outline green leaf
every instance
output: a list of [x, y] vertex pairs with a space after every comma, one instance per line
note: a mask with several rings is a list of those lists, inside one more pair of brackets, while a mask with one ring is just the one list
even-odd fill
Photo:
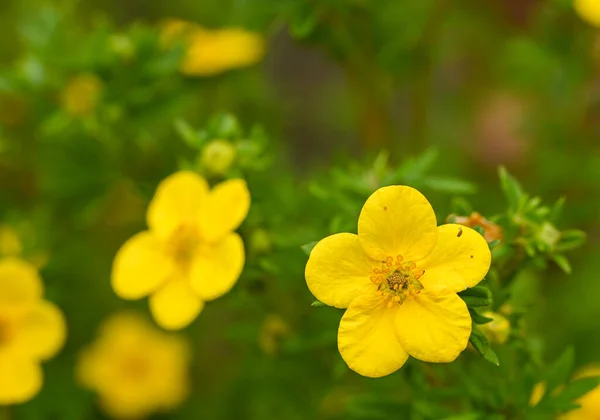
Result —
[[195, 149], [199, 150], [202, 148], [203, 142], [198, 135], [194, 130], [185, 120], [181, 119], [177, 119], [174, 123], [175, 129], [185, 143], [189, 146]]
[[480, 325], [488, 323], [494, 320], [485, 316], [481, 314], [475, 309], [471, 307], [467, 307], [471, 315], [473, 322]]
[[469, 307], [485, 307], [490, 305], [493, 303], [491, 298], [486, 298], [470, 296], [460, 296], [467, 305]]
[[548, 220], [554, 223], [556, 223], [559, 219], [562, 213], [564, 207], [565, 201], [565, 197], [561, 197], [556, 201], [552, 207], [548, 216]]
[[572, 273], [572, 269], [570, 264], [568, 260], [564, 255], [558, 254], [553, 254], [552, 256], [551, 254], [551, 258], [566, 274], [570, 274]]
[[547, 389], [546, 391], [546, 395], [550, 394], [560, 385], [565, 383], [571, 373], [574, 363], [574, 351], [572, 347], [568, 347], [556, 361], [549, 368], [545, 376]]
[[429, 176], [422, 180], [421, 184], [423, 187], [427, 187], [435, 191], [448, 194], [472, 194], [476, 192], [476, 186], [469, 182], [454, 178]]
[[315, 300], [315, 301], [311, 303], [311, 307], [319, 307], [326, 306], [325, 304], [318, 300]]
[[510, 175], [504, 166], [499, 166], [499, 176], [502, 189], [508, 202], [510, 207], [514, 210], [518, 209], [522, 200], [525, 196], [525, 194], [522, 189], [522, 188], [516, 179]]
[[582, 378], [569, 383], [564, 388], [556, 398], [562, 400], [566, 402], [571, 402], [575, 401], [581, 397], [594, 389], [600, 385], [600, 377], [585, 377], [587, 378]]
[[439, 150], [435, 148], [430, 148], [418, 157], [407, 160], [404, 164], [399, 167], [393, 179], [397, 182], [402, 182], [409, 184], [423, 177], [433, 166], [439, 155]]
[[319, 241], [316, 241], [312, 242], [302, 245], [301, 248], [307, 256], [310, 256], [310, 254], [312, 250], [318, 242]]
[[473, 346], [485, 360], [499, 367], [499, 360], [497, 356], [494, 352], [489, 345], [489, 341], [485, 336], [478, 328], [474, 323], [472, 326], [472, 331], [469, 340]]
[[562, 252], [580, 247], [585, 242], [586, 238], [586, 233], [583, 231], [574, 229], [572, 230], [568, 230], [561, 232], [560, 238], [558, 243], [556, 247], [557, 251]]
[[457, 294], [461, 297], [468, 307], [483, 307], [491, 305], [493, 302], [493, 298], [490, 289], [484, 286], [478, 286], [467, 289]]

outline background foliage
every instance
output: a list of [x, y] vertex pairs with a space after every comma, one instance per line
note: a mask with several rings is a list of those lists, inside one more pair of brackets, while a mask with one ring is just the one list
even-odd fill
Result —
[[[222, 0], [153, 2], [4, 0], [0, 8], [0, 211], [2, 222], [15, 228], [24, 242], [25, 254], [48, 257], [42, 271], [48, 298], [62, 307], [68, 320], [69, 339], [61, 354], [45, 365], [45, 389], [31, 402], [9, 409], [15, 419], [103, 419], [92, 394], [80, 388], [74, 378], [74, 362], [80, 349], [92, 340], [101, 321], [118, 308], [135, 308], [147, 314], [147, 302], [123, 302], [113, 294], [109, 281], [113, 256], [123, 241], [144, 228], [144, 210], [159, 181], [181, 167], [199, 170], [214, 183], [225, 177], [246, 177], [254, 206], [241, 229], [248, 255], [246, 270], [231, 293], [207, 306], [197, 321], [183, 333], [193, 341], [193, 394], [178, 411], [158, 418], [247, 419], [371, 418], [452, 419], [551, 418], [592, 385], [569, 382], [573, 368], [599, 360], [598, 322], [599, 218], [595, 197], [600, 193], [599, 32], [576, 15], [569, 0], [475, 1], [252, 0]], [[507, 345], [491, 345], [501, 366], [486, 362], [471, 348], [454, 364], [436, 366], [412, 361], [398, 373], [377, 381], [361, 378], [346, 368], [335, 347], [340, 310], [315, 306], [303, 279], [306, 254], [301, 247], [334, 232], [355, 231], [355, 221], [365, 198], [379, 186], [400, 182], [420, 189], [430, 199], [441, 222], [451, 214], [467, 217], [474, 210], [504, 227], [504, 241], [493, 245], [495, 266], [486, 283], [494, 298], [480, 290], [485, 305], [497, 311], [508, 302], [512, 331]], [[204, 78], [185, 77], [177, 70], [182, 48], [161, 49], [158, 24], [168, 17], [183, 17], [210, 27], [242, 26], [265, 35], [268, 53], [259, 65]], [[99, 95], [91, 113], [73, 116], [64, 100], [68, 84], [81, 75], [93, 75]], [[224, 139], [236, 148], [236, 159], [224, 174], [214, 173], [203, 152], [212, 139]], [[528, 403], [535, 383], [547, 382], [549, 392], [567, 382], [572, 383], [533, 408]], [[481, 336], [476, 346], [494, 363]], [[581, 249], [582, 236], [575, 228], [587, 232], [587, 243]], [[515, 179], [497, 165], [506, 166]]]

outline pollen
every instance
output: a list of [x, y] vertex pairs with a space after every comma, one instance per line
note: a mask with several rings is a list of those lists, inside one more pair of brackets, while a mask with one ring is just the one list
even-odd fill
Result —
[[404, 262], [403, 256], [399, 255], [395, 259], [391, 256], [386, 258], [382, 263], [383, 268], [374, 268], [373, 271], [376, 275], [370, 277], [372, 282], [378, 285], [377, 294], [382, 297], [383, 303], [392, 308], [395, 304], [402, 305], [408, 296], [417, 294], [424, 288], [418, 280], [425, 274], [425, 270], [418, 269], [416, 263], [411, 261]]
[[188, 268], [195, 254], [200, 243], [200, 238], [196, 229], [181, 225], [172, 235], [168, 244], [168, 250], [180, 267], [180, 268], [184, 270]]

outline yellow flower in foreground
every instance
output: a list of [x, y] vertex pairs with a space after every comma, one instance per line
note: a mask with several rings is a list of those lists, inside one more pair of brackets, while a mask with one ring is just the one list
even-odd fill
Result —
[[188, 370], [190, 358], [190, 350], [187, 342], [182, 338], [159, 331], [143, 319], [132, 313], [120, 313], [111, 317], [102, 327], [98, 339], [89, 347], [82, 352], [77, 365], [77, 375], [82, 384], [98, 393], [101, 407], [113, 418], [142, 418], [155, 412], [167, 411], [176, 407], [184, 401], [189, 392]]
[[[561, 417], [561, 420], [585, 420], [600, 419], [600, 385], [586, 394], [576, 402], [581, 405], [581, 408], [572, 411]], [[600, 365], [590, 365], [581, 370], [576, 376], [575, 379], [579, 379], [589, 377], [600, 376]]]
[[177, 329], [185, 327], [195, 319], [204, 307], [204, 302], [218, 298], [226, 293], [234, 286], [244, 266], [245, 254], [241, 237], [233, 231], [244, 221], [249, 209], [251, 199], [244, 180], [239, 179], [227, 180], [210, 190], [207, 181], [197, 174], [187, 171], [179, 171], [161, 182], [148, 208], [147, 219], [149, 230], [136, 234], [123, 245], [115, 257], [112, 273], [112, 285], [117, 295], [125, 299], [137, 299], [150, 295], [150, 309], [158, 324], [167, 329]]
[[43, 299], [43, 285], [36, 269], [31, 264], [16, 258], [0, 259], [0, 405], [22, 403], [34, 397], [41, 389], [43, 380], [42, 375], [41, 362], [54, 356], [62, 346], [65, 338], [65, 323], [63, 315], [55, 305]]
[[84, 117], [93, 113], [95, 109], [102, 90], [102, 82], [95, 74], [81, 74], [71, 79], [62, 92], [62, 103], [66, 112], [72, 116], [77, 117]]
[[379, 377], [393, 373], [405, 363], [409, 355], [427, 362], [451, 362], [466, 348], [471, 331], [472, 323], [466, 304], [456, 293], [474, 286], [486, 275], [491, 263], [491, 255], [485, 239], [471, 228], [453, 224], [437, 226], [435, 214], [427, 199], [417, 190], [404, 186], [382, 187], [369, 197], [362, 209], [358, 222], [358, 235], [343, 233], [332, 235], [320, 241], [312, 250], [305, 271], [308, 287], [318, 300], [328, 305], [347, 309], [341, 320], [338, 332], [338, 347], [342, 357], [351, 369], [364, 376]]
[[600, 27], [600, 1], [596, 0], [574, 0], [574, 7], [579, 16], [593, 26]]
[[211, 76], [232, 69], [250, 66], [261, 60], [265, 52], [264, 38], [258, 34], [253, 33], [241, 28], [229, 28], [210, 30], [193, 23], [180, 20], [170, 20], [164, 25], [161, 35], [164, 45], [172, 44], [174, 40], [181, 39], [186, 44], [186, 52], [181, 65], [181, 71], [185, 74], [193, 76]]

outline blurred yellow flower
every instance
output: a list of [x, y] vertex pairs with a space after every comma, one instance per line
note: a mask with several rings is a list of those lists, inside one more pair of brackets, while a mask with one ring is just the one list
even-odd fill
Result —
[[142, 418], [156, 412], [168, 411], [178, 406], [187, 398], [189, 391], [188, 369], [190, 360], [190, 351], [187, 341], [180, 337], [161, 332], [140, 317], [132, 313], [118, 313], [107, 320], [101, 328], [97, 340], [82, 352], [77, 365], [77, 377], [83, 385], [97, 392], [101, 406], [112, 418], [133, 419]]
[[183, 41], [186, 47], [186, 52], [181, 65], [181, 70], [184, 74], [192, 76], [210, 76], [232, 69], [250, 66], [261, 60], [265, 52], [264, 38], [258, 34], [253, 33], [241, 28], [229, 28], [210, 30], [199, 25], [181, 20], [174, 19], [166, 22], [162, 29], [161, 38], [164, 45], [168, 45], [177, 40]]
[[75, 117], [83, 117], [91, 115], [94, 112], [102, 90], [102, 82], [95, 74], [80, 74], [69, 80], [62, 93], [61, 97], [63, 107], [68, 114]]
[[596, 0], [574, 0], [574, 7], [579, 16], [593, 26], [600, 27], [600, 1]]
[[544, 396], [546, 392], [546, 382], [541, 381], [534, 385], [531, 395], [530, 394], [529, 406], [533, 407], [537, 405], [542, 399]]
[[195, 319], [204, 307], [204, 302], [218, 298], [226, 293], [234, 286], [244, 266], [245, 254], [242, 239], [234, 231], [246, 217], [250, 204], [250, 196], [245, 181], [239, 179], [227, 180], [210, 190], [207, 181], [197, 174], [189, 171], [180, 171], [166, 178], [158, 187], [147, 212], [147, 222], [149, 230], [136, 234], [123, 245], [115, 257], [112, 273], [112, 285], [117, 295], [125, 299], [137, 299], [150, 295], [150, 309], [158, 324], [167, 329], [177, 329], [185, 327]]
[[332, 235], [320, 241], [312, 250], [305, 271], [308, 287], [318, 300], [328, 305], [347, 309], [341, 320], [338, 332], [338, 347], [342, 357], [351, 369], [364, 376], [379, 377], [393, 373], [405, 363], [409, 355], [427, 362], [451, 362], [466, 348], [471, 331], [471, 318], [465, 303], [456, 293], [476, 285], [486, 274], [490, 266], [491, 254], [485, 239], [471, 228], [454, 224], [437, 226], [435, 214], [427, 199], [418, 191], [406, 186], [389, 186], [381, 188], [369, 197], [362, 209], [358, 222], [358, 235], [343, 233]]
[[43, 380], [42, 376], [41, 362], [54, 356], [62, 346], [65, 339], [65, 320], [60, 310], [53, 304], [43, 299], [43, 284], [35, 267], [25, 261], [14, 258], [3, 258], [0, 263], [0, 405], [22, 403], [34, 397], [41, 389]]
[[[581, 405], [581, 408], [575, 410], [568, 413], [561, 417], [561, 420], [588, 420], [600, 418], [600, 385], [586, 394], [578, 400], [576, 402]], [[583, 368], [574, 378], [577, 379], [588, 377], [600, 376], [600, 365], [590, 365]]]
[[501, 344], [499, 345], [505, 344], [508, 339], [510, 332], [510, 323], [508, 319], [504, 316], [500, 314], [490, 311], [483, 313], [483, 317], [484, 316], [493, 320], [485, 324], [478, 326], [487, 339], [494, 343]]

